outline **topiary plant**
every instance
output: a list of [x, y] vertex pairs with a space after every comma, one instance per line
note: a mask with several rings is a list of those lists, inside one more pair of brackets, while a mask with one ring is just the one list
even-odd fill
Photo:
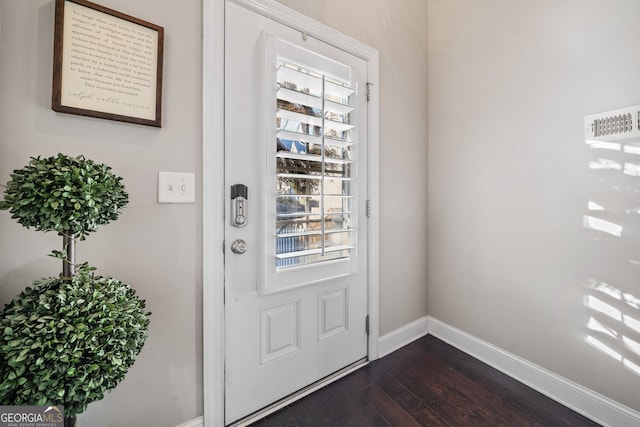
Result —
[[128, 202], [128, 196], [122, 183], [122, 178], [113, 174], [110, 167], [103, 164], [97, 164], [83, 156], [73, 157], [59, 154], [45, 159], [33, 158], [25, 168], [13, 172], [4, 192], [4, 200], [0, 202], [0, 210], [9, 210], [13, 219], [27, 228], [33, 227], [41, 231], [55, 231], [63, 237], [63, 248], [65, 252], [54, 251], [54, 255], [63, 259], [63, 276], [69, 279], [74, 273], [76, 236], [83, 240], [100, 225], [106, 224], [118, 218], [120, 212]]
[[63, 260], [63, 271], [59, 278], [43, 279], [35, 282], [0, 311], [0, 358], [5, 362], [0, 365], [0, 405], [65, 405], [65, 425], [75, 425], [75, 416], [84, 411], [90, 402], [100, 399], [122, 379], [140, 351], [146, 339], [150, 313], [144, 311], [145, 304], [129, 286], [115, 279], [93, 275], [93, 267], [84, 262], [75, 269], [75, 238], [82, 240], [99, 226], [116, 219], [129, 200], [121, 178], [113, 174], [110, 167], [81, 157], [59, 155], [43, 159], [33, 157], [25, 168], [13, 172], [4, 192], [4, 200], [0, 202], [0, 209], [9, 210], [13, 218], [25, 227], [43, 231], [54, 231], [63, 236], [63, 251], [53, 251], [53, 255]]
[[48, 405], [54, 402], [64, 404], [65, 417], [74, 417], [85, 410], [90, 402], [101, 399], [122, 380], [142, 348], [146, 339], [149, 320], [144, 301], [137, 297], [134, 290], [117, 279], [95, 276], [88, 264], [82, 264], [70, 282], [57, 278], [43, 279], [35, 282], [4, 308], [0, 322], [0, 348], [4, 361], [0, 366], [0, 402], [5, 405]]
[[62, 235], [66, 234], [75, 235], [83, 240], [100, 225], [106, 224], [117, 219], [121, 210], [128, 202], [128, 196], [122, 183], [122, 178], [113, 174], [110, 167], [103, 164], [98, 164], [81, 156], [73, 157], [60, 154], [44, 159], [32, 158], [28, 165], [22, 169], [13, 172], [4, 192], [4, 201], [0, 202], [0, 209], [8, 209], [16, 221], [27, 228], [33, 227], [37, 230], [45, 231], [55, 231]]

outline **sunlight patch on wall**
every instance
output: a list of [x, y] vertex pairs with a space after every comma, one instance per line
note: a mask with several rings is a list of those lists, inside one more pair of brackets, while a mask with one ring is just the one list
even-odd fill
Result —
[[627, 293], [623, 293], [623, 298], [627, 304], [636, 309], [640, 309], [640, 299], [637, 298], [631, 294]]
[[640, 343], [637, 342], [623, 335], [622, 339], [624, 344], [627, 349], [638, 355], [640, 355]]
[[587, 342], [597, 349], [615, 359], [618, 361], [623, 361], [622, 355], [611, 348], [597, 339], [589, 335], [587, 338]]
[[640, 206], [638, 207], [630, 208], [625, 210], [625, 213], [631, 214], [632, 213], [639, 214], [640, 216]]
[[598, 218], [593, 216], [585, 215], [583, 223], [584, 227], [609, 234], [617, 237], [621, 237], [622, 233], [623, 227], [615, 223]]
[[589, 201], [588, 204], [588, 210], [593, 211], [604, 211], [604, 207], [592, 201]]
[[[602, 293], [610, 297], [620, 301], [624, 301], [626, 304], [635, 309], [640, 310], [640, 299], [629, 293], [626, 293], [615, 287], [610, 285], [605, 282], [599, 282], [592, 278], [587, 283], [588, 287], [594, 290]], [[640, 329], [637, 330], [640, 332]], [[594, 297], [594, 299], [598, 299]]]
[[589, 168], [593, 170], [614, 170], [618, 171], [622, 170], [622, 165], [618, 162], [608, 159], [600, 158], [596, 160], [589, 163]]
[[623, 174], [636, 177], [640, 177], [640, 164], [628, 162], [624, 164], [624, 169]]
[[640, 155], [640, 148], [639, 146], [631, 145], [625, 145], [624, 148], [624, 152], [628, 154]]
[[611, 318], [617, 321], [622, 321], [622, 312], [610, 305], [591, 295], [587, 295], [587, 307], [591, 308], [591, 309], [606, 315]]
[[623, 362], [624, 366], [629, 369], [635, 373], [640, 376], [640, 366], [639, 366], [632, 362], [627, 359], [624, 359]]
[[634, 318], [625, 314], [625, 315], [622, 316], [622, 320], [627, 327], [634, 330], [635, 331], [640, 334], [640, 320]]
[[593, 331], [603, 333], [613, 338], [617, 338], [618, 334], [615, 330], [604, 325], [595, 319], [596, 318], [591, 317], [589, 320], [587, 327]]
[[587, 323], [588, 333], [585, 340], [589, 345], [612, 358], [622, 363], [625, 368], [640, 376], [640, 369], [640, 322], [635, 311], [640, 309], [639, 301], [635, 296], [605, 282], [592, 278], [587, 281], [586, 285], [590, 290], [585, 297], [585, 305], [592, 313]]
[[623, 322], [626, 326], [640, 334], [640, 321], [632, 317], [627, 315], [623, 315]]
[[603, 293], [609, 296], [618, 300], [622, 300], [622, 291], [610, 285], [605, 282], [599, 282], [594, 279], [590, 279], [589, 283], [592, 288], [593, 289]]
[[622, 144], [613, 142], [597, 141], [587, 141], [585, 142], [589, 145], [591, 149], [602, 149], [607, 150], [620, 151], [621, 149], [621, 145]]

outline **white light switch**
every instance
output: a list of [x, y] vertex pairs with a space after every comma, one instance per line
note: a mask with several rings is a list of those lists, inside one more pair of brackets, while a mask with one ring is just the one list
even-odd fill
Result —
[[195, 203], [195, 175], [192, 173], [160, 172], [158, 174], [158, 203]]

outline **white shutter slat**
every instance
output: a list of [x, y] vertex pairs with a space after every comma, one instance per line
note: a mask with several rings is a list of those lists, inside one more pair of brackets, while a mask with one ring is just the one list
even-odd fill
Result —
[[281, 129], [277, 131], [277, 137], [281, 139], [301, 142], [302, 143], [309, 143], [318, 145], [322, 144], [322, 136], [304, 134], [304, 133], [297, 132]]
[[349, 147], [355, 144], [355, 142], [348, 140], [344, 139], [340, 139], [327, 137], [325, 135], [324, 143], [325, 141], [325, 145], [327, 145], [339, 147]]
[[277, 77], [278, 83], [289, 83], [294, 84], [297, 86], [307, 88], [317, 93], [322, 93], [322, 81], [320, 77], [301, 72], [293, 68], [293, 65], [289, 65], [281, 64], [277, 70]]
[[329, 100], [325, 100], [325, 111], [329, 111], [338, 114], [342, 115], [346, 115], [350, 113], [355, 109], [349, 105], [347, 105], [335, 102]]
[[331, 96], [342, 99], [345, 99], [355, 93], [355, 92], [352, 88], [330, 82], [331, 81], [325, 81], [325, 96]]
[[[317, 249], [312, 249], [290, 252], [276, 254], [276, 259], [283, 259], [302, 256], [314, 255], [318, 255], [323, 253], [322, 247]], [[325, 247], [323, 252], [332, 252], [355, 249], [355, 245], [341, 245], [343, 246]]]
[[315, 236], [319, 236], [323, 235], [321, 230], [316, 230], [318, 231], [295, 232], [285, 233], [276, 233], [276, 237], [282, 238], [289, 237], [302, 237]]
[[276, 114], [277, 117], [284, 120], [291, 120], [298, 123], [321, 127], [323, 125], [323, 121], [322, 117], [318, 117], [305, 114], [289, 110], [283, 109], [279, 109]]
[[298, 160], [316, 162], [322, 162], [322, 156], [318, 155], [313, 155], [301, 153], [296, 153], [288, 151], [280, 151], [276, 153], [276, 157], [286, 159]]
[[322, 180], [323, 177], [320, 175], [310, 175], [302, 174], [282, 173], [278, 173], [275, 175], [279, 178], [290, 178], [306, 180], [312, 179], [315, 180]]
[[[322, 156], [297, 153], [286, 151], [280, 151], [276, 153], [276, 157], [281, 158], [296, 160], [322, 162]], [[334, 164], [349, 164], [354, 163], [354, 160], [325, 157], [324, 162]]]
[[320, 110], [322, 107], [322, 99], [317, 96], [295, 90], [289, 89], [281, 86], [277, 91], [277, 99], [300, 105], [309, 107]]
[[299, 212], [294, 212], [292, 213], [281, 213], [276, 215], [277, 220], [278, 219], [282, 219], [303, 218], [317, 218], [316, 221], [320, 221], [321, 217], [321, 213]]
[[346, 123], [344, 123], [325, 119], [324, 122], [325, 131], [328, 129], [333, 129], [339, 132], [342, 132], [350, 130], [354, 128], [356, 126]]

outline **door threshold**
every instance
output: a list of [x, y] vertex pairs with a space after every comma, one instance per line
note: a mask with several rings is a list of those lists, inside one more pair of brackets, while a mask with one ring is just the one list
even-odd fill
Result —
[[269, 405], [239, 420], [227, 425], [227, 427], [243, 427], [260, 420], [269, 415], [287, 406], [304, 397], [329, 384], [353, 372], [362, 367], [366, 366], [370, 361], [365, 357], [317, 381]]

